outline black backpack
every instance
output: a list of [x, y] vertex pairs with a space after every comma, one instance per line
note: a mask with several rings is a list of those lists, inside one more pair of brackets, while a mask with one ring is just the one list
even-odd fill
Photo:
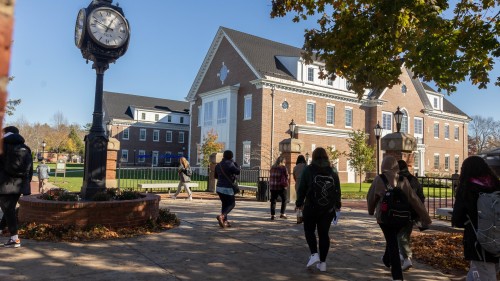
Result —
[[331, 168], [317, 170], [316, 167], [308, 166], [311, 173], [311, 185], [310, 189], [308, 193], [309, 201], [314, 209], [320, 212], [334, 212], [336, 208], [340, 208], [341, 193], [340, 186], [336, 186], [334, 179], [333, 172]]
[[18, 178], [24, 178], [28, 176], [32, 163], [32, 159], [31, 150], [24, 144], [18, 144], [14, 145], [7, 145], [4, 154], [4, 170], [9, 177]]
[[386, 190], [383, 197], [381, 198], [380, 207], [380, 211], [381, 215], [380, 218], [382, 223], [388, 225], [404, 225], [408, 223], [411, 219], [411, 213], [412, 209], [409, 203], [408, 197], [405, 194], [400, 187], [392, 187], [383, 173], [379, 175], [383, 181], [386, 186]]

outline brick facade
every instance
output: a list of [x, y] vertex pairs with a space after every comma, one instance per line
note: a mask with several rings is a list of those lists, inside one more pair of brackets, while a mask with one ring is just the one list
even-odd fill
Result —
[[[12, 41], [13, 28], [14, 20], [14, 9], [15, 1], [11, 0], [0, 0], [0, 128], [3, 127], [3, 121], [4, 117], [7, 98], [7, 86], [9, 79], [9, 71]], [[0, 152], [2, 146], [0, 144]]]

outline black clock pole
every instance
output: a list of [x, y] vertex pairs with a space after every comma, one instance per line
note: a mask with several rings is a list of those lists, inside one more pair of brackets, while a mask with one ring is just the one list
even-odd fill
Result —
[[89, 133], [85, 138], [85, 162], [83, 186], [82, 185], [81, 194], [82, 198], [89, 200], [98, 192], [105, 191], [106, 168], [108, 136], [106, 134], [103, 125], [103, 105], [102, 107], [104, 72], [109, 68], [109, 62], [98, 60], [94, 62], [92, 67], [96, 70], [96, 85], [94, 106], [93, 119], [92, 125]]

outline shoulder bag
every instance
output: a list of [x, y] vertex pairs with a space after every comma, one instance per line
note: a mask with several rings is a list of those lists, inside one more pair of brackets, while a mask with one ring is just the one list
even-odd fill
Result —
[[240, 189], [238, 185], [237, 179], [236, 179], [233, 181], [227, 176], [223, 169], [221, 165], [219, 163], [219, 167], [223, 175], [228, 181], [232, 183], [232, 187], [234, 194], [238, 194], [240, 191]]

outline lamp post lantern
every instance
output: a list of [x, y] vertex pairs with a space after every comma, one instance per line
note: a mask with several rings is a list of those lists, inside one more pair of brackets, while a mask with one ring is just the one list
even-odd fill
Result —
[[378, 121], [377, 120], [377, 124], [374, 128], [374, 133], [376, 138], [377, 148], [376, 154], [377, 160], [377, 175], [379, 174], [380, 162], [379, 156], [380, 150], [379, 143], [382, 131], [383, 128], [380, 125]]
[[103, 94], [103, 90], [104, 72], [109, 68], [109, 64], [113, 63], [127, 51], [130, 38], [130, 32], [128, 20], [125, 17], [122, 8], [112, 4], [112, 0], [93, 0], [87, 8], [82, 8], [78, 13], [75, 28], [75, 44], [81, 51], [83, 58], [89, 61], [94, 61], [92, 67], [96, 72], [96, 79], [94, 108], [92, 124], [88, 135], [85, 136], [85, 162], [83, 183], [81, 191], [81, 197], [87, 199], [92, 199], [95, 193], [106, 190], [106, 169], [108, 137], [103, 126], [103, 106], [102, 102]]
[[294, 133], [296, 126], [296, 124], [292, 118], [291, 123], [289, 123], [290, 138], [291, 136], [292, 140], [294, 137]]
[[394, 116], [396, 124], [396, 128], [398, 133], [400, 132], [402, 120], [403, 118], [403, 114], [400, 110], [399, 106], [398, 105], [397, 110], [394, 114]]
[[42, 157], [41, 157], [43, 161], [44, 157], [44, 153], [46, 145], [46, 141], [44, 139], [42, 142]]

